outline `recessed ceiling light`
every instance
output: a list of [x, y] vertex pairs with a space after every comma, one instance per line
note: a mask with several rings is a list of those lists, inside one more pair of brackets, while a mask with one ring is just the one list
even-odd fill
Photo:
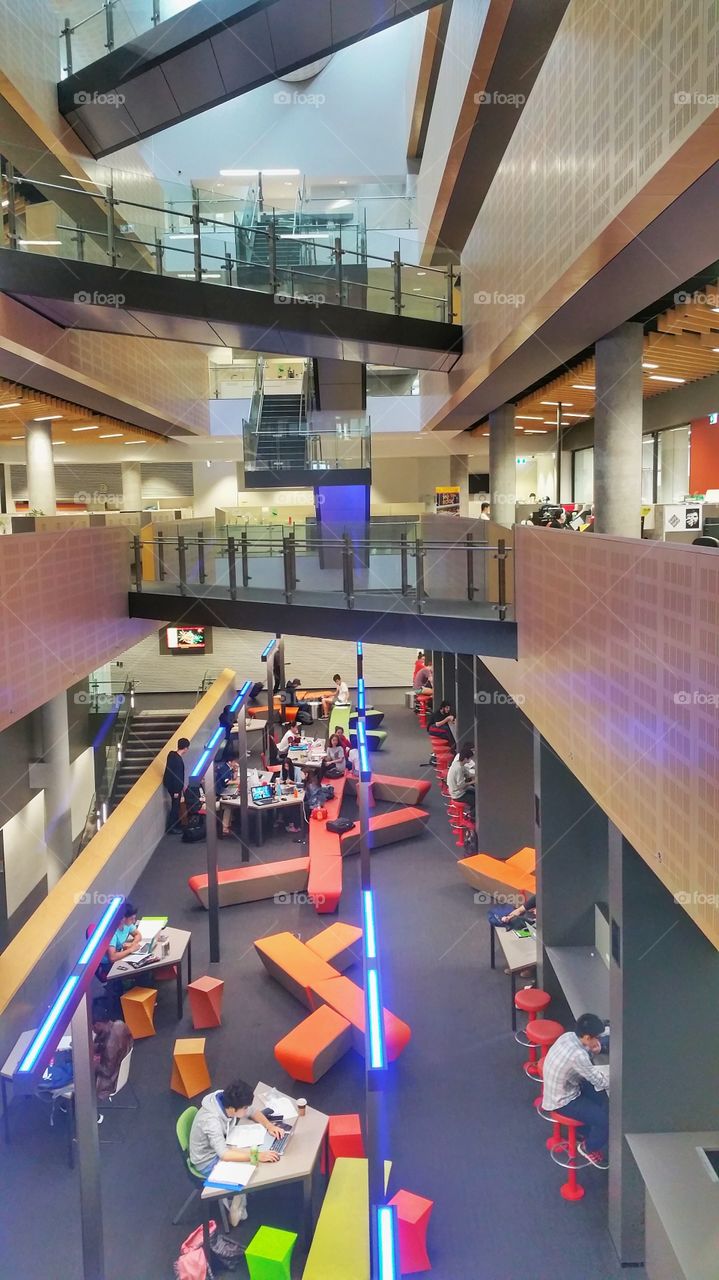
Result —
[[33, 421], [37, 422], [58, 420], [62, 419], [63, 415], [47, 415], [34, 418]]
[[339, 180], [337, 185], [344, 186], [348, 185], [348, 184], [347, 180]]
[[25, 438], [24, 435], [17, 435], [19, 436], [15, 436], [11, 437], [11, 440], [22, 440]]
[[106, 433], [108, 434], [103, 434], [98, 437], [100, 439], [105, 439], [122, 438], [123, 433]]
[[540, 415], [518, 414], [514, 416], [521, 419], [528, 420], [543, 421]]
[[418, 292], [422, 291], [421, 290], [421, 286], [415, 286], [414, 288], [413, 286], [413, 291]]
[[145, 440], [141, 440], [133, 440], [125, 441], [125, 445], [128, 446], [139, 445], [143, 445], [147, 443]]
[[0, 410], [6, 409], [10, 409], [20, 407], [22, 402], [9, 402], [4, 404], [0, 404]]
[[89, 424], [70, 428], [74, 432], [78, 432], [99, 430], [99, 426], [95, 424]]
[[572, 388], [587, 391], [596, 391], [596, 386], [591, 384], [572, 384]]
[[656, 363], [646, 362], [642, 362], [642, 369], [655, 369], [660, 366]]
[[573, 404], [573, 402], [549, 401], [541, 401], [540, 404], [546, 406], [557, 406], [561, 404], [563, 409], [567, 405], [567, 407]]
[[425, 270], [418, 270], [417, 273], [418, 276], [424, 276], [427, 274]]
[[17, 242], [22, 246], [60, 246], [62, 242], [60, 240], [40, 239], [21, 239]]
[[0, 203], [2, 208], [7, 208], [9, 205], [9, 200], [7, 199], [3, 199]]
[[678, 377], [667, 375], [658, 375], [654, 374], [650, 376], [650, 380], [654, 380], [672, 383], [682, 384], [686, 382], [686, 379], [682, 377]]

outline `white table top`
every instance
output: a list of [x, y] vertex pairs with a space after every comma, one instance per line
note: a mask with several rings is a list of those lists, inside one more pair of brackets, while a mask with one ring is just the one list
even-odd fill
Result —
[[151, 971], [155, 968], [181, 963], [191, 938], [191, 932], [167, 926], [161, 931], [169, 939], [170, 945], [168, 954], [157, 954], [157, 947], [152, 963], [137, 967], [129, 964], [124, 960], [115, 962], [108, 973], [108, 980], [119, 978], [125, 978]]
[[536, 936], [525, 938], [518, 937], [515, 930], [508, 930], [502, 926], [494, 928], [506, 960], [507, 967], [513, 972], [537, 965], [537, 949]]
[[[298, 1116], [293, 1134], [278, 1162], [258, 1165], [247, 1187], [240, 1190], [249, 1192], [305, 1178], [311, 1174], [317, 1160], [328, 1124], [329, 1116], [307, 1105], [305, 1116]], [[202, 1199], [210, 1199], [225, 1196], [229, 1193], [219, 1188], [203, 1188]], [[268, 1085], [258, 1081], [257, 1091], [270, 1089]]]
[[547, 947], [546, 952], [572, 1012], [576, 1018], [588, 1010], [607, 1020], [610, 1015], [610, 981], [609, 970], [597, 948], [588, 946], [563, 946], [559, 947]]
[[[301, 804], [304, 798], [304, 787], [297, 785], [297, 795], [292, 794], [284, 795], [280, 798], [260, 804], [255, 803], [250, 794], [248, 798], [248, 808], [259, 811], [286, 807]], [[220, 804], [226, 807], [241, 807], [241, 800], [239, 795], [224, 795], [219, 798]]]

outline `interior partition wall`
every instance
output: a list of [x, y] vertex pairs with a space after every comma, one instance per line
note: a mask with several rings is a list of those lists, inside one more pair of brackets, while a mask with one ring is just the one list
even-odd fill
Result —
[[477, 792], [476, 821], [479, 850], [498, 858], [506, 859], [523, 847], [534, 844], [533, 729], [520, 707], [507, 693], [478, 656], [474, 661], [475, 668], [474, 719]]

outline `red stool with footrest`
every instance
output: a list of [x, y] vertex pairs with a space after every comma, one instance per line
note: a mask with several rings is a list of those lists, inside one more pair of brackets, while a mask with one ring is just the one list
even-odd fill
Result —
[[[517, 991], [514, 1000], [515, 1009], [527, 1015], [527, 1022], [542, 1019], [544, 1012], [551, 1002], [551, 998], [547, 992], [535, 987], [528, 987]], [[517, 1029], [514, 1037], [516, 1042], [526, 1048], [530, 1048], [530, 1061], [537, 1062], [537, 1047], [526, 1038], [526, 1027]]]
[[[525, 1031], [530, 1050], [530, 1058], [525, 1062], [524, 1067], [525, 1074], [534, 1079], [541, 1079], [544, 1060], [549, 1049], [564, 1032], [564, 1027], [556, 1021], [542, 1018], [532, 1020], [527, 1023]], [[537, 1047], [540, 1052], [538, 1060], [536, 1052]]]
[[[554, 1162], [567, 1170], [567, 1180], [561, 1186], [560, 1191], [563, 1198], [572, 1201], [582, 1199], [585, 1193], [577, 1178], [577, 1170], [592, 1163], [582, 1157], [577, 1148], [577, 1130], [582, 1127], [579, 1121], [558, 1112], [551, 1112], [550, 1117], [554, 1126], [553, 1136], [546, 1143]], [[566, 1138], [562, 1134], [562, 1129], [566, 1130]]]
[[469, 808], [462, 801], [450, 799], [448, 805], [448, 816], [451, 829], [455, 835], [455, 843], [457, 847], [464, 848], [464, 830], [475, 830], [475, 824], [470, 815]]

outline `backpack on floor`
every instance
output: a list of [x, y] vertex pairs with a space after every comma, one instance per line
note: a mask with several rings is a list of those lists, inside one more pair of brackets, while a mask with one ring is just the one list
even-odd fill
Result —
[[204, 817], [193, 816], [188, 822], [183, 831], [182, 836], [182, 842], [191, 843], [204, 840], [206, 836], [206, 823]]
[[210, 1236], [210, 1250], [212, 1266], [218, 1270], [239, 1271], [243, 1266], [245, 1247], [237, 1242], [230, 1236], [216, 1229]]
[[465, 828], [463, 835], [464, 856], [470, 856], [478, 852], [478, 837], [475, 829]]

